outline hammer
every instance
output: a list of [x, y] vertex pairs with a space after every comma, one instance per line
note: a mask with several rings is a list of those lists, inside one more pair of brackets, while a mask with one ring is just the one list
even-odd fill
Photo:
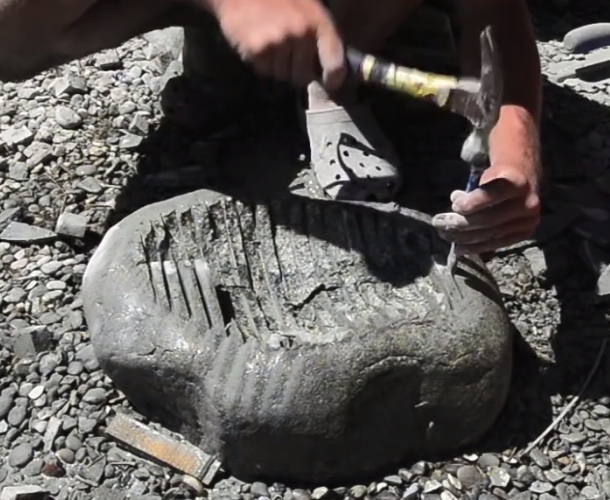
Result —
[[[498, 120], [503, 96], [503, 77], [498, 55], [495, 50], [492, 34], [492, 29], [489, 25], [480, 33], [481, 61], [481, 71], [480, 78], [459, 77], [423, 72], [416, 69], [393, 64], [368, 54], [364, 54], [353, 48], [348, 48], [346, 52], [348, 64], [353, 75], [362, 82], [376, 84], [391, 90], [405, 93], [419, 99], [430, 101], [439, 107], [461, 115], [472, 124], [473, 130], [464, 143], [460, 157], [471, 167], [466, 192], [470, 192], [478, 187], [480, 178], [484, 170], [489, 167], [489, 136]], [[453, 279], [456, 265], [456, 249], [453, 243], [448, 257], [447, 266]]]

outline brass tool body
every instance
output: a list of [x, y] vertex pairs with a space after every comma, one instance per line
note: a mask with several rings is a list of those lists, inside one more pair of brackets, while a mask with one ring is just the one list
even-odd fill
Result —
[[372, 55], [363, 53], [353, 48], [348, 48], [346, 54], [349, 67], [352, 73], [359, 81], [380, 86], [384, 88], [409, 95], [415, 98], [431, 102], [440, 107], [462, 115], [469, 119], [466, 115], [467, 107], [462, 103], [466, 100], [464, 97], [477, 95], [480, 90], [480, 82], [473, 78], [465, 78], [421, 71], [416, 69], [391, 63]]

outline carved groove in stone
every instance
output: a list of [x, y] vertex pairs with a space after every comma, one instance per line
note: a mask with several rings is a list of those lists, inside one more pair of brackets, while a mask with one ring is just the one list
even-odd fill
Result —
[[[283, 336], [282, 345], [293, 345], [298, 339], [290, 332], [301, 331], [316, 332], [325, 331], [330, 336], [365, 324], [372, 328], [389, 321], [400, 319], [407, 311], [405, 302], [426, 304], [437, 302], [440, 298], [421, 287], [407, 289], [400, 284], [389, 284], [394, 279], [411, 280], [426, 272], [417, 256], [429, 243], [424, 238], [392, 219], [371, 211], [346, 210], [341, 205], [312, 203], [305, 200], [277, 200], [267, 205], [251, 205], [230, 199], [171, 212], [151, 228], [142, 240], [142, 251], [155, 301], [185, 320], [200, 317], [211, 329], [224, 329], [228, 335], [237, 334], [244, 343], [249, 338], [264, 339], [274, 332]], [[350, 272], [351, 268], [360, 269], [364, 265], [381, 273], [379, 277]]]

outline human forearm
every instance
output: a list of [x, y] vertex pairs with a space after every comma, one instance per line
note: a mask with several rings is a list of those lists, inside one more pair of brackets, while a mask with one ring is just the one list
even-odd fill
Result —
[[465, 0], [463, 22], [464, 28], [462, 44], [463, 66], [464, 71], [473, 76], [480, 72], [480, 57], [479, 34], [486, 25], [492, 25], [495, 44], [500, 57], [503, 73], [503, 103], [499, 121], [492, 134], [492, 162], [516, 164], [539, 171], [538, 125], [540, 120], [542, 93], [542, 79], [538, 52], [532, 27], [527, 8], [523, 0]]

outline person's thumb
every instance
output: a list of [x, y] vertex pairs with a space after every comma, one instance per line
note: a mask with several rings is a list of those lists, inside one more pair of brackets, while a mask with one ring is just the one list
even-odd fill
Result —
[[317, 40], [318, 53], [322, 74], [322, 83], [327, 90], [335, 90], [341, 86], [347, 74], [347, 69], [344, 46], [332, 22], [327, 22], [319, 29]]

